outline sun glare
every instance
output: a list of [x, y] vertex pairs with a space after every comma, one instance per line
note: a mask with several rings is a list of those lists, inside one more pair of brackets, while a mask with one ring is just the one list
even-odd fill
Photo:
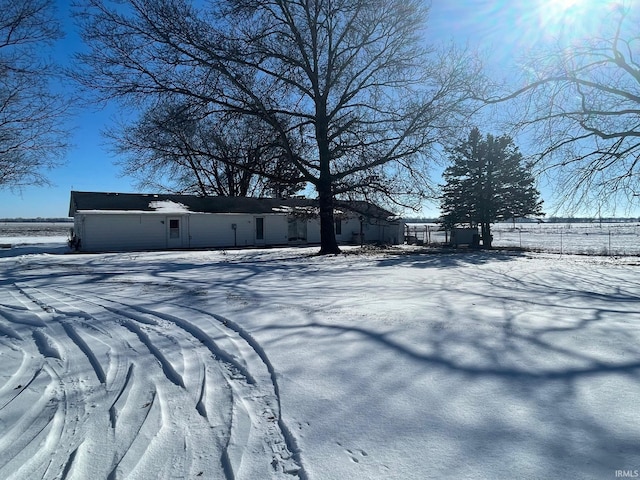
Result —
[[564, 37], [577, 38], [592, 34], [601, 28], [600, 23], [614, 4], [619, 4], [619, 1], [605, 0], [538, 0], [537, 7], [538, 26], [544, 32], [544, 36], [552, 38]]
[[552, 0], [548, 2], [551, 6], [555, 6], [559, 11], [566, 11], [576, 6], [578, 6], [582, 3], [586, 3], [585, 0]]

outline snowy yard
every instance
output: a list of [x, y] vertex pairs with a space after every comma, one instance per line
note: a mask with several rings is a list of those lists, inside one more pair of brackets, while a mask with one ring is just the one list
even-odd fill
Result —
[[231, 251], [203, 251], [86, 255], [40, 254], [14, 248], [3, 253], [0, 264], [0, 478], [6, 479], [337, 479], [613, 479], [640, 471], [640, 260], [636, 257], [621, 258], [494, 252], [417, 254], [404, 247], [391, 252], [313, 257], [316, 248]]

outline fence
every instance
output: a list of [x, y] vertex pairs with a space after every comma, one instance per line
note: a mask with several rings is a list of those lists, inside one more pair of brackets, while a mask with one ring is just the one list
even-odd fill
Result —
[[[575, 254], [606, 255], [640, 255], [640, 223], [544, 223], [538, 224], [530, 223], [500, 223], [492, 225], [493, 247], [515, 247], [544, 252]], [[415, 243], [427, 245], [446, 244], [449, 236], [436, 224], [407, 224], [405, 231], [405, 240], [409, 243]]]
[[449, 238], [448, 233], [441, 229], [440, 225], [436, 224], [419, 224], [407, 223], [405, 226], [405, 243], [423, 245], [439, 245], [448, 243]]

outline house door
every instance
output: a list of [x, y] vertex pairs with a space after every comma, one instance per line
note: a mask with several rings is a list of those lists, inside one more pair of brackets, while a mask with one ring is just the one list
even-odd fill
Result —
[[178, 248], [182, 247], [182, 223], [181, 218], [177, 217], [178, 218], [167, 218], [167, 248]]
[[255, 217], [255, 245], [265, 245], [265, 232], [264, 217]]

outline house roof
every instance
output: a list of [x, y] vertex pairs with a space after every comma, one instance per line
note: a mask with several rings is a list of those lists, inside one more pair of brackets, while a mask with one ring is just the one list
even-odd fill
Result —
[[[193, 195], [87, 192], [71, 191], [69, 216], [74, 216], [77, 211], [123, 212], [159, 212], [176, 213], [180, 212], [201, 213], [238, 213], [259, 214], [278, 213], [290, 211], [307, 211], [318, 208], [318, 201], [313, 199], [299, 198], [280, 199], [276, 198], [232, 197], [217, 196], [213, 197], [205, 197]], [[336, 201], [336, 208], [352, 211], [357, 214], [372, 217], [389, 219], [396, 218], [392, 213], [372, 204], [363, 201], [353, 202], [342, 202]]]

